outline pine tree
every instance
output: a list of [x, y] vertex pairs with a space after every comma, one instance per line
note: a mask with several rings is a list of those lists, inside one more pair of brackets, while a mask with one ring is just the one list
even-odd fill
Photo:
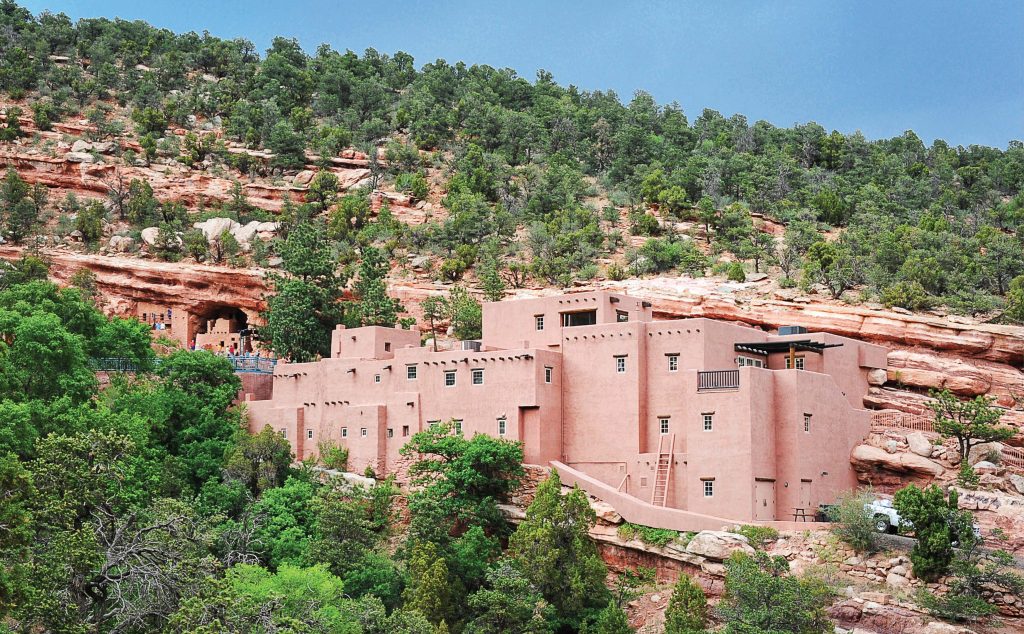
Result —
[[561, 620], [569, 624], [578, 624], [587, 609], [604, 605], [608, 597], [608, 591], [604, 585], [607, 569], [588, 533], [596, 521], [596, 514], [589, 504], [584, 493], [577, 488], [564, 497], [561, 493], [561, 482], [556, 470], [538, 487], [536, 497], [527, 510], [525, 519], [510, 538], [509, 548], [527, 578], [555, 608]]
[[703, 591], [689, 576], [682, 574], [674, 588], [665, 615], [665, 634], [692, 634], [704, 631], [708, 615], [708, 608], [706, 598]]
[[392, 327], [396, 324], [398, 312], [404, 310], [398, 301], [388, 295], [385, 279], [388, 265], [387, 259], [381, 251], [373, 247], [366, 247], [363, 252], [363, 258], [359, 268], [359, 278], [355, 285], [355, 290], [359, 303], [358, 308], [359, 322], [363, 327], [372, 325]]
[[423, 542], [416, 545], [412, 550], [408, 566], [409, 576], [409, 583], [404, 593], [405, 609], [418, 611], [432, 623], [438, 625], [445, 621], [451, 607], [451, 595], [449, 587], [447, 563], [439, 554], [436, 546], [429, 542]]
[[614, 601], [610, 601], [605, 609], [599, 612], [592, 627], [586, 628], [586, 634], [631, 634], [635, 631], [629, 626], [627, 615]]

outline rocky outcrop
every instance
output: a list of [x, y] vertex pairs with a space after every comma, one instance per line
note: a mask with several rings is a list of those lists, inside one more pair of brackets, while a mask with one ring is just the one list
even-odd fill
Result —
[[716, 561], [725, 561], [734, 552], [740, 551], [749, 554], [754, 554], [754, 549], [750, 546], [748, 538], [738, 534], [721, 531], [702, 531], [690, 540], [686, 547], [686, 552], [695, 555]]
[[861, 481], [871, 484], [881, 484], [885, 480], [891, 480], [892, 474], [897, 474], [911, 480], [930, 480], [942, 475], [945, 469], [942, 465], [928, 458], [912, 453], [891, 453], [881, 448], [869, 445], [857, 445], [851, 455], [851, 461]]
[[[80, 269], [87, 269], [95, 273], [97, 286], [105, 301], [108, 312], [121, 315], [130, 314], [135, 302], [147, 302], [185, 310], [198, 315], [206, 314], [227, 306], [239, 308], [254, 318], [264, 307], [263, 297], [268, 288], [262, 271], [196, 264], [168, 263], [124, 257], [92, 255], [55, 251], [45, 254], [51, 263], [51, 276], [59, 283], [68, 284], [71, 276]], [[0, 259], [15, 259], [21, 256], [21, 249], [13, 247], [0, 247]]]

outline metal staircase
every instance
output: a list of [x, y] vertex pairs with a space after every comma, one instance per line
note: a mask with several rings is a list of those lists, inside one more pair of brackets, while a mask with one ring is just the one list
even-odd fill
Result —
[[669, 443], [668, 451], [664, 452], [664, 442], [667, 436], [661, 436], [659, 440], [658, 457], [651, 503], [652, 505], [664, 507], [667, 501], [671, 470], [674, 445], [674, 434], [668, 435]]

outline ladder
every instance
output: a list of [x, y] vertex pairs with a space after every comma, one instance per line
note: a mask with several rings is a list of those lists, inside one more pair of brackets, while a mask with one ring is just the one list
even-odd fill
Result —
[[655, 481], [652, 493], [652, 505], [664, 507], [666, 504], [671, 471], [674, 446], [674, 433], [669, 436], [669, 447], [667, 452], [664, 451], [664, 435], [659, 439], [658, 458], [656, 465]]

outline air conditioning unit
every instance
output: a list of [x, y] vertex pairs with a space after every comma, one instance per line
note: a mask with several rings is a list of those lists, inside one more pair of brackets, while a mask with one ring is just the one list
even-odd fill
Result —
[[466, 351], [480, 352], [481, 348], [481, 342], [474, 340], [463, 340], [460, 342], [461, 346], [461, 350]]

